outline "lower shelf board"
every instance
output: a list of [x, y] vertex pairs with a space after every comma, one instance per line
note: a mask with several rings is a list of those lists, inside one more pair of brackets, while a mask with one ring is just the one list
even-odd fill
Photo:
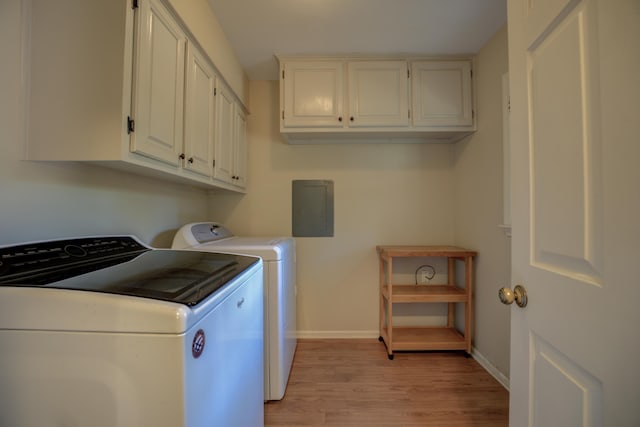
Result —
[[442, 327], [393, 327], [392, 336], [390, 340], [386, 327], [383, 331], [382, 336], [387, 346], [390, 351], [408, 351], [431, 350], [463, 350], [468, 351], [468, 344], [464, 336], [454, 328]]

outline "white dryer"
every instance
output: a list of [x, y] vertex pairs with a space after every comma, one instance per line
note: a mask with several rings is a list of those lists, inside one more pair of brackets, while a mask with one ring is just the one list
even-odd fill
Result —
[[263, 259], [264, 286], [264, 400], [279, 400], [283, 398], [287, 384], [297, 343], [296, 333], [296, 273], [295, 240], [290, 237], [242, 237], [234, 236], [229, 229], [218, 223], [212, 222], [186, 224], [179, 229], [173, 239], [172, 249], [186, 249], [258, 256]]

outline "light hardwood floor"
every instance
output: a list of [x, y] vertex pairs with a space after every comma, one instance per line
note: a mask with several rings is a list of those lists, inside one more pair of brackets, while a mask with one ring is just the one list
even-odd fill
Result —
[[299, 340], [286, 394], [283, 400], [265, 403], [265, 426], [395, 426], [487, 426], [496, 427], [508, 425], [508, 392], [473, 359], [456, 352], [395, 353], [394, 361], [388, 360], [383, 343], [373, 340]]

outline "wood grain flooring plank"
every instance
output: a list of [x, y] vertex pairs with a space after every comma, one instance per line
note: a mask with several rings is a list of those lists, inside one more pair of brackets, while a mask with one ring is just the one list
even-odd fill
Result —
[[508, 425], [508, 392], [472, 358], [467, 358], [460, 352], [396, 352], [394, 360], [388, 360], [384, 345], [376, 340], [299, 340], [290, 378], [284, 400], [265, 403], [265, 426], [328, 426], [361, 427], [472, 426], [500, 427]]

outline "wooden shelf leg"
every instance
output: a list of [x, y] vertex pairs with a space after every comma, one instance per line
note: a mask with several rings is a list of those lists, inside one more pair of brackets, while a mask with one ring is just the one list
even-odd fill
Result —
[[[447, 259], [448, 269], [447, 275], [448, 285], [455, 286], [455, 258], [448, 257]], [[455, 313], [456, 307], [455, 303], [448, 303], [448, 314], [447, 325], [450, 329], [455, 327]]]
[[392, 268], [393, 258], [389, 257], [387, 261], [386, 278], [386, 283], [389, 297], [387, 301], [387, 333], [388, 337], [387, 348], [389, 359], [393, 359], [393, 314], [392, 309], [393, 305], [392, 282]]
[[473, 272], [472, 257], [468, 256], [464, 259], [465, 265], [465, 289], [467, 293], [467, 301], [465, 304], [465, 328], [464, 335], [467, 349], [467, 353], [471, 354], [472, 319], [473, 312], [472, 307], [472, 297], [473, 293], [472, 284], [473, 278], [472, 276]]
[[379, 305], [379, 336], [382, 341], [384, 328], [385, 320], [385, 312], [383, 292], [384, 282], [384, 263], [382, 259], [383, 258], [379, 258], [379, 296], [380, 300]]

